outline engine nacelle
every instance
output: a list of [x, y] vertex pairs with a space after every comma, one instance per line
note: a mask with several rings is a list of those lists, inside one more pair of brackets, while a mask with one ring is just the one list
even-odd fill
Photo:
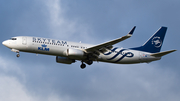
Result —
[[85, 56], [85, 52], [81, 50], [77, 49], [67, 49], [66, 56], [67, 56], [74, 59], [83, 59]]
[[71, 64], [75, 62], [75, 60], [74, 59], [70, 59], [65, 57], [56, 56], [56, 62], [58, 63]]

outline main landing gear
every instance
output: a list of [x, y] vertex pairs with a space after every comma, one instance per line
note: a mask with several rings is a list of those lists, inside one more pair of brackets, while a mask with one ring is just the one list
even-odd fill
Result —
[[93, 61], [92, 60], [88, 60], [86, 63], [89, 65], [93, 64]]
[[86, 66], [87, 65], [82, 62], [81, 67], [80, 65], [81, 69], [84, 69]]
[[[82, 68], [80, 69], [84, 69], [86, 66], [86, 64], [84, 64], [83, 60], [82, 63], [80, 67]], [[93, 64], [93, 61], [91, 60], [86, 61], [84, 62], [87, 63], [89, 65]]]

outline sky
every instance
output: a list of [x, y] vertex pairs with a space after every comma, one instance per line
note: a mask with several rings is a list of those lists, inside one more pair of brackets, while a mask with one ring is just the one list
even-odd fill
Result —
[[165, 39], [161, 50], [164, 51], [173, 49], [177, 49], [178, 51], [164, 56], [161, 60], [150, 63], [127, 65], [96, 62], [82, 70], [80, 67], [81, 62], [77, 62], [71, 65], [56, 63], [55, 56], [39, 55], [28, 53], [20, 52], [20, 58], [17, 58], [15, 53], [1, 44], [0, 49], [0, 101], [71, 101], [140, 101], [180, 101], [180, 71], [179, 52], [180, 49], [178, 45], [180, 43], [179, 36], [180, 38], [179, 31], [180, 15], [179, 11], [180, 7], [180, 0], [99, 0], [0, 0], [0, 35], [1, 33], [0, 42], [1, 42], [14, 36], [33, 36], [79, 42], [93, 44], [98, 44], [124, 36], [135, 26], [137, 27], [132, 37], [114, 46], [129, 48], [142, 45], [148, 38], [162, 26], [168, 27]]

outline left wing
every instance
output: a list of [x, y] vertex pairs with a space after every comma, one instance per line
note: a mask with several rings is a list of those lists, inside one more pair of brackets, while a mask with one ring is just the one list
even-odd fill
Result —
[[108, 49], [110, 49], [114, 46], [111, 46], [122, 41], [126, 39], [131, 37], [136, 27], [135, 25], [132, 29], [127, 35], [117, 39], [106, 42], [98, 45], [93, 46], [89, 48], [85, 49], [85, 51], [89, 53], [90, 51], [90, 53], [96, 51], [94, 52], [98, 52], [98, 54], [100, 50], [100, 52], [104, 52]]

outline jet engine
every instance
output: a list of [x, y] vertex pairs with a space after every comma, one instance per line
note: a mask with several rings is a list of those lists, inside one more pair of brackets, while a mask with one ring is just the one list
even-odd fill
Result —
[[71, 64], [75, 62], [75, 60], [74, 59], [70, 59], [65, 57], [56, 56], [56, 62], [58, 63]]
[[79, 60], [80, 58], [80, 60], [84, 58], [85, 56], [85, 52], [81, 50], [77, 49], [70, 49], [72, 48], [68, 49], [67, 48], [66, 55], [67, 56], [71, 58]]

